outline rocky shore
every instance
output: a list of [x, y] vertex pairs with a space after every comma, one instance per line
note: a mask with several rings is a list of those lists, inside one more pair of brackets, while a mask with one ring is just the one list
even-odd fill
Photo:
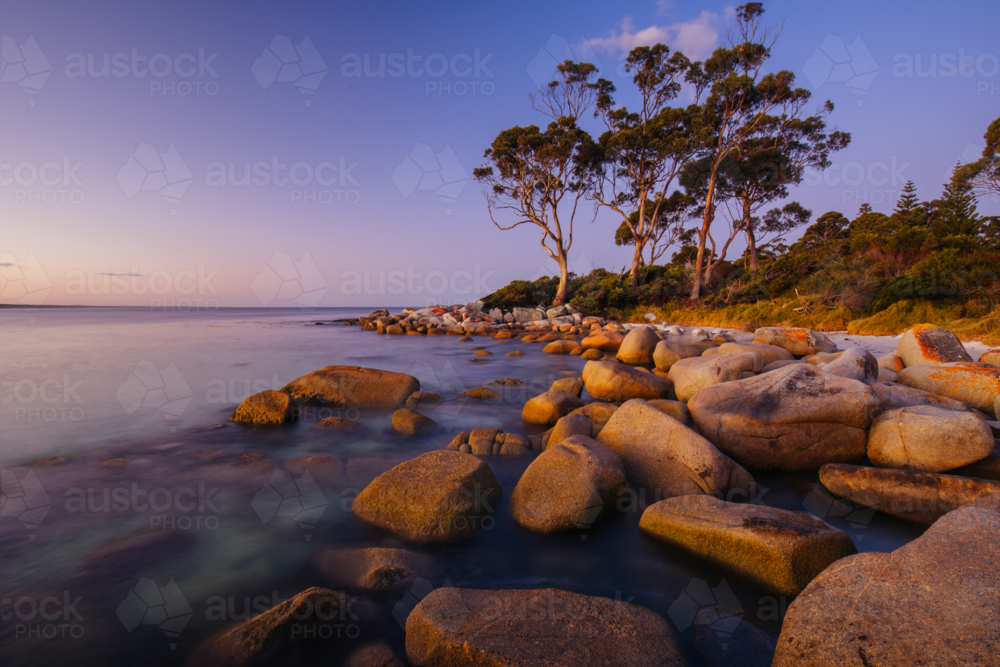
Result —
[[[562, 308], [482, 313], [480, 304], [373, 313], [355, 323], [380, 335], [455, 335], [457, 345], [487, 337], [518, 345], [516, 352], [580, 356], [578, 371], [523, 401], [523, 434], [485, 427], [446, 436], [433, 418], [444, 397], [422, 390], [418, 378], [394, 370], [332, 365], [296, 379], [280, 390], [250, 396], [233, 414], [234, 421], [271, 428], [295, 420], [301, 405], [324, 405], [393, 411], [392, 429], [403, 436], [440, 433], [440, 448], [399, 464], [373, 479], [350, 504], [355, 519], [414, 548], [329, 555], [351, 582], [372, 581], [384, 588], [415, 579], [432, 565], [418, 546], [445, 543], [456, 549], [501, 514], [540, 536], [591, 529], [633, 504], [643, 511], [639, 529], [648, 537], [792, 601], [776, 644], [743, 629], [739, 641], [755, 647], [739, 663], [718, 660], [717, 636], [696, 634], [696, 650], [705, 664], [840, 665], [993, 665], [1000, 640], [1000, 468], [999, 464], [1000, 352], [988, 349], [975, 359], [951, 331], [928, 325], [913, 327], [886, 355], [839, 344], [829, 336], [805, 329], [767, 327], [746, 336], [723, 330], [688, 329], [661, 322], [622, 324]], [[355, 649], [347, 665], [687, 665], [673, 626], [656, 612], [630, 603], [552, 589], [479, 590], [444, 587], [422, 597], [405, 619], [405, 657], [379, 645]], [[813, 514], [768, 506], [754, 476], [776, 472], [817, 478], [833, 499], [930, 527], [922, 536], [889, 554], [862, 553], [848, 534]], [[337, 594], [316, 588], [245, 623], [203, 648], [204, 661], [244, 665], [315, 660], [316, 642], [302, 641], [286, 627], [326, 606], [336, 615], [345, 603]], [[531, 460], [509, 498], [505, 497], [490, 464], [510, 456]], [[506, 378], [464, 393], [462, 400], [503, 401], [503, 389], [524, 381]], [[469, 361], [503, 365], [503, 357], [471, 348]]]

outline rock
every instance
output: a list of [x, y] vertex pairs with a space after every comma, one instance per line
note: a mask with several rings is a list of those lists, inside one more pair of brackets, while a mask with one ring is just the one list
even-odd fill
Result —
[[874, 420], [870, 431], [867, 452], [872, 464], [878, 467], [933, 472], [943, 472], [973, 463], [990, 455], [994, 449], [994, 439], [991, 429], [981, 420], [970, 412], [960, 412], [929, 406], [918, 406], [887, 411]]
[[790, 366], [797, 365], [811, 365], [807, 362], [800, 360], [779, 360], [766, 365], [761, 372], [763, 373], [767, 373]]
[[822, 371], [835, 375], [862, 382], [870, 386], [875, 384], [879, 378], [879, 367], [876, 359], [865, 350], [859, 347], [852, 347], [837, 354], [837, 358], [829, 361], [816, 364]]
[[398, 659], [390, 647], [386, 643], [377, 642], [362, 647], [352, 652], [344, 664], [344, 667], [403, 667], [403, 663]]
[[987, 364], [995, 366], [1000, 366], [1000, 348], [993, 348], [983, 353], [979, 358], [978, 363], [983, 364]]
[[421, 414], [406, 408], [402, 408], [393, 413], [391, 423], [393, 431], [405, 436], [411, 436], [432, 431], [438, 428], [438, 424], [433, 420]]
[[489, 356], [493, 356], [493, 353], [489, 351], [484, 349], [480, 349], [473, 352], [474, 356], [483, 356], [481, 357]]
[[651, 505], [643, 512], [639, 526], [642, 531], [693, 554], [699, 558], [732, 570], [780, 595], [795, 597], [821, 572], [832, 563], [857, 552], [850, 536], [806, 512], [797, 512], [760, 505], [733, 503], [702, 495], [667, 499]]
[[960, 401], [972, 407], [985, 412], [992, 412], [996, 401], [1000, 393], [1000, 368], [988, 365], [969, 362], [955, 362], [930, 366], [924, 365], [905, 368], [899, 375], [899, 383]]
[[492, 384], [504, 386], [519, 386], [525, 383], [519, 379], [515, 378], [500, 378], [490, 383]]
[[669, 623], [656, 613], [631, 603], [551, 589], [533, 590], [486, 590], [439, 587], [428, 595], [413, 609], [406, 622], [406, 654], [414, 667], [479, 667], [508, 665], [568, 667], [611, 665], [626, 667], [682, 667], [686, 664], [679, 644]]
[[753, 377], [763, 369], [764, 364], [761, 356], [755, 352], [740, 352], [742, 353], [721, 354], [683, 359], [676, 362], [669, 371], [669, 378], [673, 384], [675, 393], [680, 401], [687, 402], [702, 389], [719, 384]]
[[406, 331], [403, 326], [397, 323], [398, 324], [391, 324], [385, 327], [385, 333], [392, 335], [402, 335], [406, 333]]
[[574, 410], [569, 414], [581, 414], [589, 419], [595, 427], [604, 426], [618, 408], [615, 404], [596, 402], [594, 403], [589, 403], [580, 408]]
[[325, 404], [349, 407], [394, 408], [404, 405], [407, 398], [420, 388], [419, 381], [412, 375], [352, 366], [329, 366], [317, 371], [311, 372], [289, 383], [281, 389], [302, 404]]
[[288, 423], [294, 421], [298, 418], [298, 405], [294, 399], [285, 393], [272, 390], [266, 390], [249, 396], [241, 402], [231, 417], [230, 421], [264, 425], [275, 425]]
[[834, 352], [838, 351], [836, 344], [825, 335], [808, 329], [798, 328], [764, 327], [754, 331], [754, 343], [772, 345], [786, 349], [796, 356], [802, 356], [824, 352]]
[[430, 556], [403, 549], [374, 547], [357, 549], [349, 548], [327, 549], [314, 558], [313, 563], [329, 585], [339, 589], [345, 588], [373, 593], [393, 594], [402, 595], [418, 577], [430, 577], [435, 568], [434, 559]]
[[246, 621], [213, 642], [207, 651], [208, 655], [200, 660], [196, 658], [194, 664], [225, 666], [248, 666], [283, 664], [302, 664], [320, 644], [327, 646], [334, 640], [356, 635], [356, 599], [339, 592], [313, 587]]
[[522, 308], [516, 307], [511, 310], [515, 322], [528, 322], [545, 319], [545, 314], [541, 310], [530, 308]]
[[368, 315], [368, 319], [374, 319], [382, 317], [388, 317], [389, 315], [388, 310], [383, 308], [375, 311]]
[[594, 399], [603, 401], [622, 402], [635, 398], [652, 399], [667, 398], [671, 389], [671, 382], [656, 375], [633, 368], [629, 366], [611, 361], [588, 361], [583, 370], [583, 377], [588, 394]]
[[437, 392], [419, 391], [415, 391], [405, 400], [405, 407], [412, 408], [423, 406], [430, 406], [437, 405], [443, 402], [443, 398]]
[[580, 435], [590, 438], [594, 435], [594, 427], [592, 422], [585, 416], [581, 414], [568, 414], [557, 421], [551, 432], [548, 440], [545, 446], [546, 450], [573, 436]]
[[398, 465], [374, 479], [352, 502], [352, 512], [361, 519], [413, 542], [427, 543], [453, 540], [471, 535], [496, 508], [502, 498], [502, 490], [489, 466], [479, 459], [466, 453], [442, 450], [430, 452]]
[[341, 417], [327, 417], [317, 422], [316, 427], [325, 428], [347, 430], [364, 430], [365, 426], [361, 422]]
[[897, 355], [902, 361], [905, 368], [933, 365], [955, 362], [972, 362], [972, 359], [959, 339], [950, 331], [941, 327], [928, 324], [920, 324], [906, 331], [901, 338], [897, 346]]
[[624, 339], [623, 335], [616, 331], [598, 330], [586, 337], [580, 342], [582, 347], [586, 349], [596, 349], [606, 351], [617, 351], [620, 347]]
[[504, 355], [506, 357], [519, 357], [523, 356], [523, 352], [520, 350], [515, 350]]
[[639, 326], [630, 330], [624, 338], [618, 350], [617, 359], [623, 363], [633, 365], [652, 365], [654, 361], [654, 351], [660, 340], [653, 328], [646, 326]]
[[[774, 345], [770, 345], [754, 343], [726, 343], [717, 347], [706, 350], [701, 354], [704, 356], [709, 356], [717, 354], [727, 354], [753, 352], [758, 353], [761, 357], [765, 367], [769, 364], [778, 361], [790, 361], [795, 359], [792, 353], [785, 349]], [[697, 348], [690, 348], [696, 351]]]
[[561, 390], [569, 392], [578, 398], [581, 396], [584, 385], [582, 377], [568, 377], [554, 381], [550, 388], [554, 390]]
[[952, 475], [839, 464], [829, 464], [820, 468], [820, 480], [824, 487], [833, 494], [899, 518], [924, 524], [931, 524], [945, 514], [965, 504], [984, 496], [1000, 493], [1000, 482], [968, 478]]
[[662, 371], [669, 371], [673, 364], [682, 359], [702, 356], [702, 350], [696, 347], [668, 341], [661, 341], [656, 344], [653, 356], [656, 369]]
[[596, 439], [621, 458], [627, 476], [634, 488], [645, 490], [649, 502], [675, 496], [701, 494], [733, 499], [741, 493], [745, 499], [751, 497], [756, 486], [750, 474], [719, 451], [707, 440], [641, 399], [634, 399], [622, 405], [606, 423]]
[[708, 387], [696, 394], [687, 404], [700, 432], [738, 463], [752, 469], [796, 471], [815, 471], [826, 462], [859, 462], [866, 454], [867, 429], [879, 409], [878, 397], [872, 389], [860, 382], [831, 375], [806, 364], [798, 364], [747, 379]]
[[549, 319], [553, 319], [567, 315], [568, 313], [567, 309], [563, 306], [556, 306], [546, 310], [545, 314], [545, 318]]
[[905, 367], [901, 359], [893, 351], [877, 358], [878, 365], [883, 369], [892, 371], [898, 374]]
[[976, 478], [990, 480], [1000, 481], [1000, 440], [994, 440], [994, 451], [988, 456], [978, 461], [966, 466], [949, 471], [949, 474], [959, 476]]
[[994, 417], [1000, 422], [1000, 394], [994, 399], [993, 411]]
[[486, 387], [476, 387], [465, 392], [461, 395], [470, 398], [490, 402], [494, 402], [500, 399], [500, 393]]
[[605, 355], [600, 350], [596, 349], [588, 349], [583, 351], [580, 355], [581, 359], [590, 360], [598, 360], [603, 359]]
[[995, 666], [996, 648], [1000, 635], [1000, 579], [996, 565], [1000, 556], [1000, 514], [985, 508], [967, 508], [945, 515], [920, 537], [890, 553], [864, 553], [839, 561], [819, 575], [788, 608], [776, 649], [773, 667], [843, 667], [933, 665], [942, 667]]
[[452, 440], [446, 449], [472, 454], [478, 456], [525, 456], [530, 453], [532, 446], [528, 439], [518, 434], [502, 432], [500, 428], [480, 428], [467, 432], [461, 432]]
[[551, 354], [568, 354], [581, 347], [579, 342], [571, 340], [557, 340], [550, 343], [543, 348], [543, 352]]
[[[742, 606], [731, 613], [717, 605], [708, 607], [702, 607], [694, 617], [694, 640], [695, 650], [703, 660], [705, 667], [770, 667], [775, 653], [775, 642], [770, 636], [741, 618]], [[712, 596], [711, 589], [704, 591]]]
[[872, 386], [880, 401], [880, 410], [885, 411], [908, 407], [923, 406], [931, 406], [959, 412], [969, 412], [968, 406], [961, 402], [918, 389], [897, 384], [888, 384], [878, 383]]
[[[626, 488], [626, 480], [620, 459], [602, 444], [584, 435], [574, 435], [553, 445], [551, 439], [547, 449], [532, 462], [522, 475], [511, 497], [510, 508], [512, 518], [523, 527], [538, 533], [550, 533], [564, 530], [589, 528], [601, 514], [613, 510], [617, 501]], [[587, 422], [581, 414], [563, 417], [560, 423], [574, 417]]]
[[567, 391], [559, 390], [550, 390], [528, 400], [522, 410], [522, 420], [529, 423], [544, 425], [553, 425], [562, 417], [583, 405], [581, 400]]
[[655, 399], [647, 402], [652, 406], [677, 420], [689, 428], [696, 429], [695, 423], [686, 404], [680, 401], [669, 400], [665, 399]]

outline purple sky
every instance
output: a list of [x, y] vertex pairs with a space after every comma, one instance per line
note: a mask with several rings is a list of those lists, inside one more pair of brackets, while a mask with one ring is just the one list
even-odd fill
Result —
[[[553, 272], [534, 230], [499, 231], [490, 223], [482, 193], [470, 176], [493, 137], [505, 127], [544, 122], [525, 99], [565, 56], [595, 60], [630, 100], [620, 62], [631, 46], [662, 41], [700, 59], [723, 41], [733, 6], [720, 3], [650, 2], [436, 3], [433, 9], [412, 3], [134, 2], [66, 3], [9, 3], [0, 16], [3, 68], [0, 97], [0, 303], [114, 305], [163, 307], [412, 305], [473, 300], [511, 281]], [[834, 170], [811, 177], [792, 194], [817, 216], [832, 209], [853, 217], [863, 201], [889, 212], [905, 180], [915, 180], [922, 198], [935, 198], [956, 159], [977, 157], [986, 125], [1000, 114], [999, 8], [995, 2], [956, 3], [931, 9], [900, 2], [843, 2], [833, 6], [782, 1], [765, 3], [769, 19], [786, 21], [770, 67], [795, 70], [800, 84], [838, 105], [831, 123], [854, 135], [852, 147], [834, 156]], [[578, 223], [570, 267], [580, 273], [599, 266], [620, 271], [632, 253], [613, 244], [616, 220], [603, 216]], [[1000, 203], [987, 200], [979, 206], [983, 213], [1000, 213]], [[602, 128], [589, 117], [582, 122], [596, 136]]]

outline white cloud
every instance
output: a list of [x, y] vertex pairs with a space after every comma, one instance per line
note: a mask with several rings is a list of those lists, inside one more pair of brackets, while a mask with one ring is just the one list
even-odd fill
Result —
[[[663, 26], [653, 25], [639, 30], [630, 18], [623, 19], [619, 31], [613, 31], [608, 37], [592, 39], [588, 42], [593, 48], [613, 52], [627, 52], [637, 46], [649, 46], [659, 43], [665, 43], [674, 50], [679, 50], [693, 60], [701, 60], [707, 57], [719, 44], [726, 22], [718, 13], [704, 9], [698, 18]], [[660, 3], [661, 10], [670, 3]]]

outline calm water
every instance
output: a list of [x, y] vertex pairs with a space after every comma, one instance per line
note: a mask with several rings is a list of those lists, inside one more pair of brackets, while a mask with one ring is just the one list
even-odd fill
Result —
[[[291, 311], [240, 309], [195, 313], [99, 309], [0, 310], [0, 456], [5, 504], [0, 521], [0, 649], [5, 665], [126, 663], [183, 664], [200, 643], [236, 624], [247, 614], [326, 581], [311, 561], [326, 548], [345, 546], [401, 546], [390, 536], [362, 525], [349, 513], [350, 501], [371, 479], [401, 461], [445, 445], [458, 431], [491, 426], [528, 434], [519, 417], [524, 401], [567, 374], [579, 374], [583, 363], [578, 357], [542, 354], [541, 345], [480, 339], [460, 344], [454, 337], [380, 336], [328, 320], [367, 314], [370, 309]], [[786, 602], [733, 575], [645, 537], [638, 532], [639, 509], [633, 509], [579, 533], [540, 537], [512, 523], [505, 505], [528, 461], [489, 460], [506, 496], [489, 528], [463, 544], [415, 548], [434, 556], [439, 569], [430, 584], [491, 588], [555, 588], [634, 601], [671, 619], [694, 666], [701, 664], [693, 651], [691, 620], [675, 602], [707, 585], [718, 602], [728, 601], [732, 612], [776, 638]], [[288, 428], [255, 429], [226, 423], [235, 406], [250, 393], [280, 386], [301, 375], [331, 364], [353, 364], [409, 373], [449, 400], [428, 413], [447, 430], [442, 434], [404, 441], [389, 430], [390, 412], [315, 412]], [[920, 529], [887, 517], [860, 512], [849, 518], [823, 516], [853, 536], [859, 550], [889, 551], [920, 535]], [[402, 653], [406, 598], [388, 596], [367, 599], [376, 620], [349, 626], [345, 631], [358, 644], [382, 638]], [[816, 497], [816, 476], [756, 475], [766, 504], [827, 514]], [[312, 481], [326, 505], [318, 519], [275, 515], [262, 491], [282, 484], [286, 472], [301, 491]], [[517, 377], [528, 385], [503, 389], [503, 402], [489, 405], [457, 399], [463, 391], [505, 377]], [[314, 428], [316, 418], [337, 415], [360, 419], [369, 428], [354, 432], [332, 432]], [[485, 363], [471, 363], [470, 347], [480, 344], [495, 353]], [[524, 357], [502, 356], [522, 348]]]

